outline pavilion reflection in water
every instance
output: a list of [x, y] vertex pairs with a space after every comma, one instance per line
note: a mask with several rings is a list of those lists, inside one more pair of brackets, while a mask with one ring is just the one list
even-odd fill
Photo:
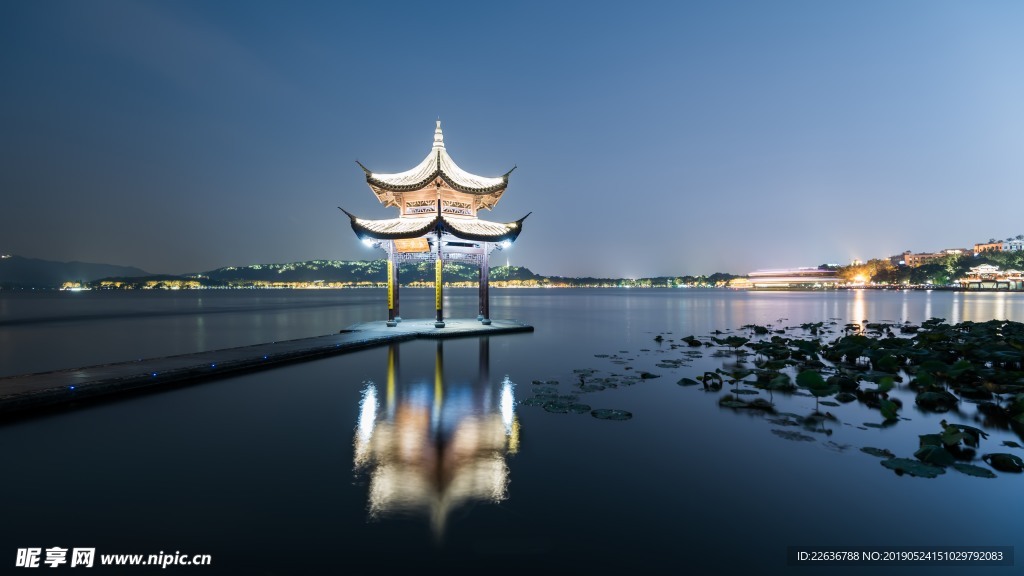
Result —
[[367, 382], [363, 390], [354, 443], [354, 467], [357, 475], [365, 475], [369, 480], [368, 508], [371, 520], [398, 513], [427, 515], [436, 536], [442, 537], [448, 514], [463, 505], [474, 502], [499, 502], [507, 498], [509, 471], [505, 457], [518, 451], [519, 424], [514, 412], [514, 386], [507, 376], [497, 385], [491, 383], [489, 373], [489, 341], [485, 336], [479, 340], [479, 369], [476, 381], [445, 381], [443, 366], [443, 340], [437, 340], [433, 377], [404, 381], [399, 375], [399, 344], [392, 344], [388, 353], [387, 381], [382, 391], [375, 382]]

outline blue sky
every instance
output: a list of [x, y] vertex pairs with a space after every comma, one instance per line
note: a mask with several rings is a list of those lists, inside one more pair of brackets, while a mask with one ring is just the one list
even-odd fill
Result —
[[222, 266], [315, 259], [364, 259], [378, 256], [358, 243], [336, 205], [370, 219], [394, 216], [375, 201], [354, 159], [381, 173], [409, 169], [430, 150], [435, 119], [442, 119], [448, 151], [465, 170], [487, 176], [500, 175], [516, 164], [506, 196], [485, 218], [507, 222], [533, 211], [509, 258], [542, 274], [612, 276], [681, 275], [807, 265], [942, 249], [1024, 232], [1024, 3], [915, 1], [631, 2], [64, 2], [44, 1], [0, 4], [0, 191], [0, 252], [58, 260], [84, 260], [136, 266], [157, 273], [188, 273]]

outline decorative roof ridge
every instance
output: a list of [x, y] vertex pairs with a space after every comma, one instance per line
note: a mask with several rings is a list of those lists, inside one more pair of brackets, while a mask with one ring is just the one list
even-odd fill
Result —
[[440, 176], [452, 189], [469, 194], [489, 194], [506, 188], [508, 183], [508, 175], [511, 171], [502, 176], [502, 182], [488, 187], [478, 188], [467, 187], [455, 182], [453, 178], [440, 168], [437, 168], [425, 178], [415, 183], [398, 185], [377, 179], [371, 172], [367, 171], [367, 182], [387, 190], [407, 192], [422, 189], [435, 179]]
[[391, 233], [374, 231], [367, 228], [365, 223], [374, 222], [380, 222], [405, 221], [412, 220], [405, 218], [395, 218], [378, 220], [362, 219], [342, 208], [338, 207], [342, 211], [349, 216], [352, 229], [360, 239], [372, 238], [389, 240], [391, 239], [412, 238], [419, 237], [440, 225], [441, 218], [437, 214], [432, 218], [423, 218], [423, 225], [411, 230]]
[[532, 214], [532, 212], [525, 214], [521, 219], [507, 222], [498, 222], [477, 217], [468, 219], [464, 218], [456, 218], [449, 220], [449, 214], [443, 214], [439, 217], [444, 223], [448, 224], [453, 222], [458, 223], [472, 223], [475, 221], [493, 224], [507, 225], [516, 224], [520, 224]]
[[[466, 240], [492, 242], [500, 242], [506, 240], [514, 241], [518, 236], [522, 229], [522, 222], [530, 215], [528, 214], [516, 221], [503, 223], [484, 220], [478, 218], [474, 220], [448, 220], [443, 214], [440, 218], [441, 222], [439, 224], [442, 228], [455, 236]], [[492, 234], [488, 234], [474, 233], [465, 229], [460, 229], [460, 225], [464, 226], [473, 224], [480, 223], [503, 227], [506, 229], [505, 233], [496, 235]]]

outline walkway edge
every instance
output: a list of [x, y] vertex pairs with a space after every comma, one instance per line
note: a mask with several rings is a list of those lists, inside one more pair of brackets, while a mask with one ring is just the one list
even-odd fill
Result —
[[0, 378], [0, 417], [27, 411], [68, 406], [105, 397], [231, 376], [245, 372], [268, 369], [286, 364], [311, 360], [392, 343], [422, 338], [446, 338], [484, 336], [533, 331], [534, 327], [511, 320], [494, 321], [486, 327], [475, 320], [446, 319], [447, 328], [437, 329], [431, 320], [406, 320], [393, 328], [388, 328], [383, 321], [354, 325], [335, 334], [165, 357]]

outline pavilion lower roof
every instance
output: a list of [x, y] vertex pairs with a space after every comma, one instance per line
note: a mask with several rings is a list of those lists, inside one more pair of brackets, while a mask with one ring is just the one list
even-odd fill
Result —
[[410, 217], [376, 220], [359, 218], [342, 209], [349, 217], [352, 229], [360, 239], [369, 238], [387, 240], [418, 238], [439, 230], [465, 240], [491, 242], [514, 241], [521, 231], [523, 222], [529, 214], [514, 222], [500, 223], [472, 218], [449, 218], [444, 216]]

